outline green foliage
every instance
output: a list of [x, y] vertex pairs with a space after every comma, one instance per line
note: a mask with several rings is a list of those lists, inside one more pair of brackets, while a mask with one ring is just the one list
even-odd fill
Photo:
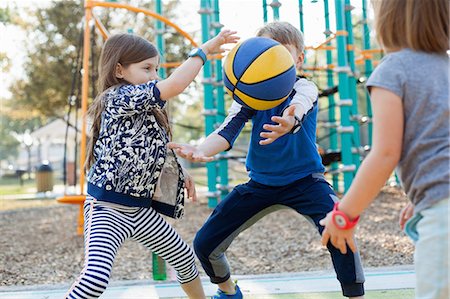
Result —
[[8, 72], [10, 69], [10, 60], [8, 56], [4, 53], [0, 52], [0, 71], [3, 72]]
[[[10, 10], [7, 6], [7, 8], [0, 8], [0, 24], [4, 24], [5, 25], [10, 23], [11, 21], [11, 15]], [[0, 71], [4, 72], [8, 72], [10, 64], [10, 60], [5, 53], [1, 52], [0, 53]]]
[[10, 10], [7, 6], [6, 8], [0, 8], [0, 23], [6, 24], [11, 22], [11, 17]]
[[76, 57], [81, 27], [80, 22], [83, 15], [83, 9], [78, 1], [56, 1], [49, 7], [30, 12], [32, 14], [22, 26], [27, 33], [29, 40], [27, 54], [27, 60], [24, 65], [26, 77], [15, 82], [11, 89], [14, 100], [11, 104], [11, 108], [25, 110], [45, 118], [63, 115], [70, 89], [72, 66]]
[[10, 118], [5, 115], [1, 115], [4, 113], [0, 113], [0, 141], [1, 139], [0, 146], [0, 160], [5, 160], [16, 157], [18, 153], [18, 149], [20, 142], [16, 138], [12, 136], [11, 132], [10, 123]]
[[[48, 7], [30, 10], [28, 16], [15, 23], [27, 32], [28, 39], [27, 60], [24, 65], [26, 77], [14, 82], [10, 90], [14, 100], [7, 103], [9, 109], [17, 112], [18, 119], [32, 119], [36, 117], [42, 122], [55, 117], [62, 117], [66, 114], [68, 107], [68, 97], [70, 93], [73, 74], [76, 64], [77, 53], [80, 47], [79, 43], [84, 13], [84, 9], [80, 1], [69, 0], [65, 1], [53, 1]], [[107, 29], [110, 34], [122, 32], [133, 32], [156, 44], [155, 25], [155, 19], [123, 9], [97, 8], [94, 13]], [[192, 47], [187, 40], [173, 29], [166, 26], [166, 33], [164, 33], [165, 49], [164, 57], [166, 62], [174, 62], [183, 61]], [[202, 118], [198, 118], [204, 101], [199, 99], [193, 103], [194, 107], [186, 108], [184, 103], [175, 100], [170, 109], [173, 119], [178, 119], [180, 111], [191, 110], [192, 113], [183, 114], [183, 123], [188, 123], [195, 126], [202, 126]], [[97, 63], [103, 41], [102, 37], [97, 31], [93, 29], [90, 76], [90, 88], [89, 95], [93, 98], [96, 94]], [[163, 15], [173, 22], [177, 24], [175, 10], [180, 0], [164, 1]], [[154, 11], [155, 1], [135, 0], [129, 4]], [[187, 133], [188, 138], [197, 138], [203, 134], [194, 130]], [[81, 85], [79, 79], [74, 90], [79, 90]], [[169, 68], [168, 75], [174, 70]], [[184, 134], [185, 130], [178, 133]]]

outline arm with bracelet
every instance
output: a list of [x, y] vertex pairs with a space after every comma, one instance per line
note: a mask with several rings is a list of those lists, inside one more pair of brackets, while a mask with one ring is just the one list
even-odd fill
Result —
[[[370, 152], [364, 160], [358, 170], [351, 186], [338, 205], [323, 219], [320, 222], [325, 228], [322, 234], [322, 244], [326, 245], [329, 241], [343, 253], [347, 252], [347, 245], [354, 253], [357, 249], [353, 237], [356, 226], [359, 216], [371, 203], [375, 198], [395, 168], [401, 156], [403, 136], [403, 115], [401, 98], [395, 94], [385, 89], [374, 87], [370, 89], [372, 102], [373, 116], [377, 121], [374, 121], [373, 138], [373, 146]], [[346, 220], [351, 225], [345, 225]]]

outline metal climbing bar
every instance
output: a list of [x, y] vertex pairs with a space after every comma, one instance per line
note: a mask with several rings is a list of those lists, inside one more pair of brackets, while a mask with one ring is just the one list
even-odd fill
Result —
[[[362, 0], [362, 5], [363, 27], [363, 47], [364, 51], [369, 51], [371, 46], [370, 45], [370, 33], [368, 25], [367, 12], [367, 0]], [[364, 61], [365, 69], [364, 74], [367, 78], [371, 74], [373, 69], [372, 60], [364, 55]], [[367, 114], [370, 119], [372, 118], [372, 112], [369, 93], [365, 90], [367, 110]], [[372, 123], [373, 122], [369, 121], [368, 126], [368, 145], [371, 146], [372, 142]]]
[[[223, 72], [221, 58], [217, 58], [214, 60], [215, 74], [214, 87], [215, 91], [214, 95], [216, 99], [217, 107], [216, 123], [221, 124], [225, 119], [226, 114], [225, 105], [225, 94], [223, 86]], [[229, 187], [228, 168], [228, 159], [219, 159], [218, 164], [219, 180], [219, 189], [222, 200], [229, 192], [230, 186]], [[222, 25], [220, 22], [220, 11], [219, 0], [214, 0], [214, 9], [212, 26], [216, 35], [221, 31]]]
[[273, 14], [273, 19], [276, 21], [278, 21], [280, 17], [279, 10], [281, 3], [277, 0], [272, 0], [272, 2], [268, 5], [272, 8]]
[[[358, 102], [357, 93], [356, 78], [355, 79], [356, 71], [354, 48], [354, 43], [353, 28], [351, 11], [355, 8], [350, 4], [350, 0], [345, 0], [345, 6], [344, 4], [345, 14], [345, 29], [348, 33], [346, 38], [347, 46], [347, 53], [348, 63], [351, 71], [348, 75], [348, 80], [350, 97], [352, 100], [351, 112], [351, 116], [355, 116], [358, 115]], [[359, 122], [354, 118], [350, 116], [350, 121], [354, 129], [352, 139], [352, 148], [359, 149], [360, 145], [360, 137]], [[353, 164], [358, 168], [360, 164], [360, 156], [358, 151], [353, 152], [352, 157]]]
[[304, 32], [304, 24], [303, 7], [303, 0], [299, 0], [298, 2], [299, 12], [299, 20], [300, 30], [303, 34]]
[[[325, 30], [326, 44], [329, 48], [331, 45], [331, 41], [336, 38], [336, 35], [331, 33], [330, 27], [329, 4], [329, 0], [324, 0], [324, 8]], [[332, 123], [336, 122], [335, 101], [334, 93], [328, 94], [328, 106], [331, 109], [328, 109], [328, 121]], [[338, 151], [338, 138], [337, 131], [335, 127], [330, 127], [329, 130], [330, 137], [329, 146], [331, 151]], [[332, 173], [332, 182], [334, 190], [339, 190], [339, 173], [334, 173], [338, 168], [338, 162], [333, 162], [330, 166]], [[327, 76], [327, 87], [331, 89], [334, 85], [334, 79], [333, 72], [330, 68], [326, 70]], [[326, 49], [326, 61], [327, 65], [331, 65], [333, 62], [333, 58], [331, 49]]]
[[[157, 19], [156, 20], [156, 42], [157, 48], [160, 54], [160, 63], [163, 64], [165, 63], [165, 54], [164, 56], [165, 48], [165, 42], [163, 38], [163, 35], [165, 31], [165, 27], [163, 22], [161, 20]], [[161, 0], [156, 0], [155, 5], [155, 10], [157, 14], [162, 15], [162, 4]], [[166, 68], [162, 67], [158, 69], [158, 74], [160, 78], [166, 78]]]
[[[338, 67], [334, 70], [338, 72], [338, 78], [339, 82], [338, 84], [340, 103], [340, 110], [341, 126], [346, 128], [351, 127], [350, 118], [350, 106], [341, 104], [351, 101], [349, 87], [348, 73], [349, 71], [347, 55], [347, 50], [346, 37], [348, 34], [345, 30], [344, 0], [335, 0], [336, 30], [338, 64]], [[354, 170], [352, 162], [353, 161], [351, 149], [352, 147], [352, 138], [353, 132], [346, 130], [341, 133], [342, 166], [340, 169], [342, 170], [344, 178], [344, 189], [348, 190], [352, 182], [354, 175]]]
[[[205, 121], [205, 135], [207, 136], [214, 131], [214, 126], [216, 122], [217, 110], [213, 96], [214, 90], [212, 79], [212, 75], [213, 69], [211, 60], [207, 60], [203, 68], [204, 105], [205, 113], [204, 111]], [[220, 193], [217, 189], [218, 172], [217, 161], [206, 162], [207, 174], [207, 179], [208, 191], [207, 195], [208, 201], [208, 206], [213, 209], [218, 203]], [[202, 34], [202, 42], [208, 41], [211, 37], [210, 33], [211, 15], [213, 11], [210, 0], [201, 0], [200, 5], [201, 7], [199, 12], [201, 16]]]

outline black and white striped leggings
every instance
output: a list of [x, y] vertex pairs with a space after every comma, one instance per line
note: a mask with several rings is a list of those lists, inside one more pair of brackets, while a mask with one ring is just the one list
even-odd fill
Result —
[[152, 208], [130, 207], [102, 201], [98, 201], [88, 197], [84, 206], [84, 220], [85, 260], [83, 269], [80, 275], [69, 290], [65, 298], [98, 298], [104, 291], [109, 281], [111, 271], [117, 251], [126, 239], [131, 238], [142, 244], [167, 261], [177, 272], [177, 278], [180, 283], [187, 283], [195, 279], [198, 274], [192, 249], [186, 244], [172, 227]]

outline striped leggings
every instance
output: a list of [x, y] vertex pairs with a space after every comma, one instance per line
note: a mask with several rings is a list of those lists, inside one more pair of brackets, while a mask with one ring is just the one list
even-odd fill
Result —
[[85, 260], [83, 269], [80, 275], [69, 290], [65, 298], [97, 298], [104, 292], [109, 281], [111, 271], [117, 251], [126, 239], [131, 238], [142, 244], [167, 261], [177, 271], [177, 278], [180, 283], [187, 283], [195, 279], [198, 274], [192, 249], [185, 243], [171, 226], [152, 208], [131, 207], [105, 202], [100, 202], [88, 197], [84, 206], [84, 216], [85, 220], [84, 229], [85, 251]]

